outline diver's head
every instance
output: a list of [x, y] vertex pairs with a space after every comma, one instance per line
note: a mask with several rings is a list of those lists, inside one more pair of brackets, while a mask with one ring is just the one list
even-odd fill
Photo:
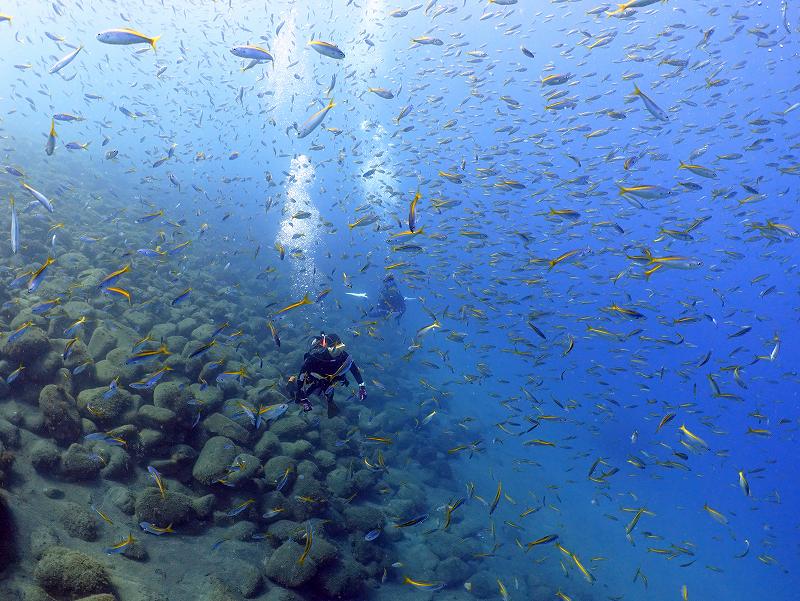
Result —
[[317, 340], [317, 344], [324, 349], [326, 349], [331, 356], [334, 357], [338, 356], [343, 350], [345, 346], [338, 335], [334, 333], [329, 334], [321, 333]]

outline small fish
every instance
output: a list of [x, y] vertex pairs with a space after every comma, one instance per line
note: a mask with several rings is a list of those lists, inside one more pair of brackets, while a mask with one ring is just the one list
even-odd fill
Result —
[[425, 513], [414, 517], [404, 522], [399, 523], [394, 525], [395, 528], [404, 528], [416, 525], [423, 522], [429, 518], [429, 514]]
[[174, 306], [182, 302], [187, 299], [192, 291], [191, 287], [185, 290], [171, 301], [169, 305]]
[[306, 538], [304, 550], [296, 562], [302, 565], [307, 557], [310, 551], [312, 545], [313, 537], [313, 532], [310, 525], [306, 527], [305, 537]]
[[268, 326], [270, 330], [274, 342], [277, 348], [280, 348], [281, 342], [277, 330], [272, 322], [273, 321], [268, 321]]
[[108, 433], [96, 432], [84, 436], [84, 440], [92, 442], [102, 442], [111, 446], [126, 446], [126, 442], [123, 438], [116, 437]]
[[41, 193], [36, 190], [23, 181], [21, 186], [30, 193], [48, 212], [53, 213], [54, 209], [52, 204], [50, 200]]
[[739, 482], [739, 486], [742, 491], [747, 497], [751, 496], [750, 486], [743, 470], [738, 471]]
[[6, 379], [6, 383], [10, 385], [12, 383], [20, 376], [22, 372], [25, 368], [21, 363], [19, 367], [14, 370], [8, 375]]
[[147, 470], [153, 479], [155, 483], [159, 490], [162, 499], [165, 498], [166, 488], [161, 475], [156, 468], [152, 466], [148, 466]]
[[101, 290], [102, 289], [109, 286], [113, 286], [120, 277], [131, 270], [130, 264], [128, 264], [123, 267], [104, 277], [100, 282], [98, 286]]
[[165, 527], [159, 527], [147, 521], [143, 521], [139, 523], [140, 528], [147, 533], [152, 534], [158, 536], [169, 533], [175, 533], [174, 529], [172, 528], [172, 524], [170, 524]]
[[110, 525], [113, 525], [113, 521], [104, 513], [98, 509], [94, 504], [90, 505], [91, 509], [95, 511], [100, 517]]
[[311, 40], [308, 45], [309, 45], [320, 54], [337, 60], [345, 59], [345, 53], [334, 44], [319, 40]]
[[77, 329], [86, 323], [87, 320], [85, 316], [81, 316], [80, 318], [64, 330], [63, 333], [64, 337], [69, 338], [73, 337]]
[[280, 479], [276, 481], [276, 490], [281, 491], [286, 485], [288, 481], [288, 477], [292, 470], [291, 466], [286, 468], [286, 469], [283, 475]]
[[161, 345], [158, 349], [144, 350], [138, 352], [134, 354], [125, 361], [127, 365], [148, 361], [161, 356], [165, 357], [171, 354], [165, 345]]
[[550, 534], [539, 538], [531, 542], [526, 545], [526, 551], [529, 550], [535, 546], [546, 544], [557, 541], [559, 536], [555, 534]]
[[502, 482], [498, 482], [498, 486], [497, 489], [496, 494], [490, 506], [489, 512], [490, 516], [495, 510], [498, 504], [501, 497], [502, 489]]
[[296, 308], [305, 305], [313, 304], [313, 301], [309, 300], [308, 294], [305, 294], [303, 298], [299, 301], [293, 303], [276, 312], [275, 315], [277, 315]]
[[633, 95], [641, 98], [646, 108], [651, 114], [652, 116], [661, 121], [668, 122], [669, 118], [668, 114], [655, 103], [652, 99], [639, 89], [635, 83]]
[[129, 546], [136, 541], [130, 533], [126, 539], [104, 550], [108, 555], [123, 553]]
[[313, 132], [322, 122], [329, 111], [336, 106], [332, 98], [327, 105], [307, 119], [305, 123], [297, 128], [297, 138], [304, 138]]
[[189, 355], [189, 358], [194, 358], [199, 356], [207, 352], [217, 344], [217, 340], [213, 339], [208, 343], [204, 344], [199, 347]]
[[48, 156], [52, 155], [55, 149], [56, 135], [54, 124], [55, 119], [51, 119], [51, 129], [49, 133], [45, 148], [45, 151]]
[[240, 58], [261, 61], [267, 61], [274, 62], [274, 59], [271, 53], [261, 47], [253, 45], [239, 45], [241, 46], [236, 46], [230, 49], [231, 54]]
[[55, 259], [49, 256], [39, 269], [32, 273], [27, 286], [27, 290], [29, 293], [34, 291], [41, 285], [48, 267], [55, 262]]
[[404, 583], [414, 586], [415, 588], [433, 591], [437, 591], [444, 588], [444, 583], [439, 583], [419, 581], [411, 579], [407, 576], [404, 576]]
[[35, 324], [31, 321], [27, 321], [22, 324], [13, 332], [9, 336], [7, 342], [10, 343], [15, 341], [21, 337], [30, 327]]
[[245, 501], [228, 511], [226, 515], [229, 517], [234, 517], [238, 515], [243, 512], [246, 508], [255, 503], [255, 499], [252, 498]]
[[114, 45], [127, 45], [143, 43], [149, 43], [155, 52], [156, 48], [156, 42], [160, 39], [161, 35], [152, 37], [128, 28], [114, 28], [98, 33], [96, 37], [99, 42]]
[[382, 530], [378, 528], [376, 528], [366, 533], [364, 537], [364, 540], [369, 541], [374, 541], [381, 534]]

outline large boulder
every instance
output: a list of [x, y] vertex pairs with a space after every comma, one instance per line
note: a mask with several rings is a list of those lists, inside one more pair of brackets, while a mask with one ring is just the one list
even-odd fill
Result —
[[203, 429], [210, 435], [225, 436], [239, 443], [246, 443], [250, 435], [248, 430], [228, 417], [220, 413], [214, 413], [203, 421]]
[[137, 521], [148, 521], [162, 528], [170, 524], [177, 525], [182, 524], [192, 519], [195, 514], [191, 498], [180, 493], [167, 490], [163, 497], [157, 488], [149, 487], [144, 489], [137, 495], [135, 505]]
[[101, 387], [86, 389], [79, 392], [77, 398], [77, 407], [95, 421], [116, 424], [120, 421], [124, 413], [133, 406], [134, 397], [120, 385], [113, 394], [109, 394], [109, 385]]
[[56, 598], [72, 600], [94, 594], [107, 593], [112, 591], [110, 578], [105, 568], [91, 556], [62, 547], [57, 546], [49, 549], [38, 563], [35, 569], [34, 574], [37, 583], [48, 593]]
[[81, 419], [76, 407], [75, 399], [62, 387], [50, 384], [42, 389], [39, 396], [39, 407], [42, 413], [45, 431], [59, 443], [65, 445], [76, 441], [82, 434]]
[[2, 355], [7, 358], [14, 364], [19, 364], [28, 365], [32, 363], [37, 359], [47, 354], [51, 347], [49, 340], [45, 333], [41, 328], [35, 326], [31, 326], [18, 338], [12, 342], [6, 342], [2, 349]]
[[224, 477], [228, 472], [228, 468], [237, 454], [237, 450], [235, 444], [228, 438], [221, 436], [215, 436], [207, 441], [195, 463], [192, 472], [193, 477], [198, 481], [204, 484], [209, 485]]
[[301, 586], [311, 580], [317, 572], [319, 566], [312, 557], [306, 557], [304, 563], [299, 563], [298, 559], [304, 552], [305, 547], [289, 539], [271, 554], [265, 565], [266, 576], [271, 580], [285, 587], [294, 588]]

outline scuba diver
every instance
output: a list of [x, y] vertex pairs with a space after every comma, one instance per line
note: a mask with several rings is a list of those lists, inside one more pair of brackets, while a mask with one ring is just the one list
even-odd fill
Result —
[[325, 397], [327, 404], [327, 413], [329, 418], [336, 416], [339, 412], [339, 407], [333, 402], [334, 390], [337, 383], [341, 383], [347, 386], [349, 382], [345, 374], [349, 371], [355, 379], [358, 385], [358, 397], [361, 402], [367, 397], [366, 387], [359, 369], [351, 357], [344, 349], [345, 345], [338, 335], [322, 333], [318, 336], [313, 338], [309, 352], [305, 353], [303, 364], [297, 377], [297, 385], [295, 400], [307, 412], [313, 408], [308, 398], [314, 393]]
[[393, 313], [397, 315], [398, 322], [406, 310], [406, 305], [404, 296], [400, 292], [393, 275], [389, 274], [384, 278], [377, 305], [371, 308], [367, 314], [371, 317], [387, 317]]

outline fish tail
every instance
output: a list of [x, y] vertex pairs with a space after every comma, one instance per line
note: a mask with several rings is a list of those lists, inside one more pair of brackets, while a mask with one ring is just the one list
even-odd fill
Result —
[[639, 89], [637, 84], [635, 82], [634, 84], [634, 89], [633, 94], [637, 96], [641, 96], [642, 94], [641, 90]]
[[150, 39], [149, 42], [155, 53], [157, 51], [156, 44], [156, 42], [163, 36], [159, 35]]
[[331, 98], [327, 106], [328, 109], [335, 107], [336, 105], [333, 98]]

